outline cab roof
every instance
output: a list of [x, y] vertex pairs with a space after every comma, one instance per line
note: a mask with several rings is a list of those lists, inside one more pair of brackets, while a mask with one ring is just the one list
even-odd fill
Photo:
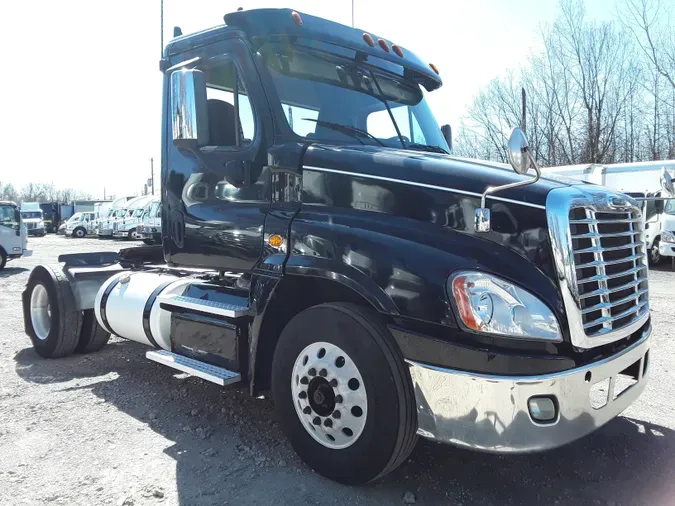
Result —
[[[165, 51], [166, 56], [174, 55], [197, 46], [209, 44], [214, 41], [239, 32], [253, 40], [260, 38], [272, 40], [302, 37], [320, 41], [353, 50], [367, 56], [373, 56], [404, 67], [430, 91], [443, 85], [440, 76], [426, 63], [409, 50], [401, 47], [403, 57], [399, 56], [392, 49], [393, 41], [389, 41], [366, 31], [349, 27], [345, 25], [288, 9], [254, 9], [229, 13], [224, 16], [225, 24], [195, 33], [178, 37], [168, 44]], [[374, 41], [374, 47], [369, 45], [364, 37], [368, 33]], [[381, 39], [385, 41], [389, 51], [382, 48], [378, 42]], [[296, 23], [294, 13], [299, 14], [301, 24]]]

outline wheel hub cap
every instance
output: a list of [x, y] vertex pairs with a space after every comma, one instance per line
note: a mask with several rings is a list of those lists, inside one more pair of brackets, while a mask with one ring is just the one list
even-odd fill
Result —
[[362, 376], [353, 360], [340, 348], [330, 343], [318, 342], [307, 346], [299, 355], [295, 361], [291, 383], [294, 404], [297, 415], [308, 433], [321, 444], [332, 449], [341, 449], [353, 445], [364, 430], [367, 417], [367, 395]]
[[48, 294], [46, 289], [41, 283], [35, 286], [31, 295], [30, 310], [31, 321], [36, 337], [41, 340], [45, 340], [49, 334], [51, 323], [51, 309]]

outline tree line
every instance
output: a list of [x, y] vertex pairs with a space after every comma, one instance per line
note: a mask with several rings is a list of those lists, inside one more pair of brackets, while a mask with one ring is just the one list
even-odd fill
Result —
[[13, 201], [17, 203], [26, 202], [54, 202], [69, 203], [75, 200], [88, 200], [92, 199], [92, 195], [87, 192], [70, 188], [57, 188], [54, 184], [29, 183], [18, 189], [11, 183], [4, 185], [0, 182], [0, 200], [6, 200]]
[[582, 0], [561, 0], [556, 21], [540, 30], [543, 49], [529, 58], [525, 66], [492, 81], [477, 93], [460, 127], [454, 150], [457, 155], [506, 162], [506, 140], [511, 129], [518, 126], [525, 129], [537, 161], [545, 167], [586, 163], [612, 163], [675, 158], [675, 5], [657, 0], [619, 0], [614, 21], [599, 22], [588, 19]]

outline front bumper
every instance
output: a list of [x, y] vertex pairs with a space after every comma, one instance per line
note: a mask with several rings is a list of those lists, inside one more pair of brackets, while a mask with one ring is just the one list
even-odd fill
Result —
[[112, 232], [112, 236], [116, 238], [127, 238], [128, 236], [128, 231], [126, 230], [117, 229]]
[[[647, 327], [639, 341], [616, 355], [587, 366], [558, 373], [536, 376], [494, 376], [440, 368], [408, 360], [415, 391], [418, 416], [418, 433], [423, 437], [472, 449], [498, 453], [525, 453], [555, 448], [589, 434], [621, 413], [638, 397], [645, 388], [651, 327]], [[536, 422], [531, 416], [527, 405], [530, 397], [552, 397], [557, 408], [557, 416], [551, 423]], [[614, 392], [618, 375], [631, 366], [637, 371], [637, 382], [616, 396]], [[598, 384], [605, 380], [610, 380], [606, 394], [599, 393], [606, 403], [597, 409], [591, 405], [598, 406]]]
[[112, 228], [101, 228], [100, 230], [99, 228], [97, 235], [99, 236], [106, 237], [111, 236], [113, 235], [113, 231]]
[[43, 227], [44, 228], [39, 228], [27, 229], [28, 234], [31, 235], [44, 235], [45, 233], [45, 228]]
[[660, 241], [659, 244], [659, 252], [661, 256], [675, 256], [675, 243]]

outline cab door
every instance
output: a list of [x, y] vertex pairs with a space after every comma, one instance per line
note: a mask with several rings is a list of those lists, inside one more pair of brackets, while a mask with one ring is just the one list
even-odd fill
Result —
[[[259, 260], [263, 249], [263, 229], [270, 202], [265, 190], [268, 137], [265, 131], [271, 131], [271, 119], [268, 105], [248, 47], [244, 41], [234, 38], [180, 56], [182, 60], [196, 59], [191, 68], [199, 71], [206, 88], [206, 119], [202, 118], [201, 129], [209, 132], [202, 145], [192, 150], [178, 149], [173, 142], [171, 123], [175, 108], [164, 111], [170, 121], [164, 122], [168, 165], [163, 182], [166, 193], [163, 203], [164, 210], [163, 241], [165, 257], [175, 264], [243, 272], [252, 270]], [[168, 84], [172, 76], [166, 75], [165, 87], [169, 93], [174, 92]], [[166, 107], [171, 107], [172, 96], [168, 98]]]
[[7, 255], [21, 254], [23, 247], [21, 233], [21, 218], [17, 208], [11, 205], [0, 205], [0, 248], [4, 250]]

